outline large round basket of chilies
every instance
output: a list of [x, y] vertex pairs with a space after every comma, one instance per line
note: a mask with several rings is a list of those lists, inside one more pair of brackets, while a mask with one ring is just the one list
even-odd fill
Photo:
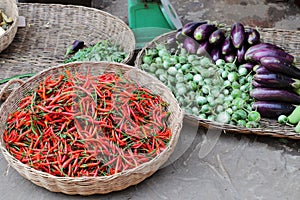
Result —
[[[29, 79], [14, 91], [3, 104], [0, 111], [1, 115], [1, 125], [0, 144], [4, 156], [11, 166], [17, 170], [21, 175], [34, 183], [51, 191], [69, 194], [79, 194], [84, 195], [101, 194], [123, 189], [140, 182], [154, 173], [165, 163], [174, 150], [182, 127], [183, 113], [177, 101], [169, 89], [156, 79], [141, 70], [121, 63], [101, 62], [75, 62], [47, 69]], [[8, 84], [18, 81], [13, 79]]]

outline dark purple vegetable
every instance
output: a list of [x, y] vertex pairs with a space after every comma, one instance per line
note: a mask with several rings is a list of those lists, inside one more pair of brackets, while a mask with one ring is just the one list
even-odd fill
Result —
[[186, 37], [183, 44], [183, 48], [185, 48], [188, 52], [192, 54], [196, 53], [198, 43], [192, 38], [191, 37], [187, 37], [187, 39]]
[[273, 44], [267, 43], [260, 43], [255, 45], [254, 45], [248, 48], [248, 49], [245, 54], [245, 56], [246, 58], [248, 54], [251, 54], [256, 51], [264, 48], [274, 49], [278, 49], [284, 51], [283, 49]]
[[209, 55], [211, 50], [211, 47], [208, 41], [204, 41], [200, 43], [197, 49], [196, 53], [200, 55]]
[[197, 27], [203, 24], [205, 24], [208, 22], [204, 21], [202, 22], [190, 22], [186, 24], [182, 27], [182, 34], [188, 36], [192, 37], [194, 32]]
[[79, 40], [75, 40], [72, 44], [72, 45], [67, 48], [66, 55], [72, 54], [77, 52], [78, 50], [83, 48], [84, 46], [84, 42]]
[[225, 30], [221, 29], [218, 29], [213, 32], [212, 33], [209, 37], [209, 43], [213, 45], [218, 45], [222, 43], [223, 43], [223, 42], [225, 39]]
[[251, 28], [250, 29], [246, 31], [246, 35], [245, 42], [246, 40], [248, 44], [252, 46], [253, 45], [258, 44], [260, 41], [260, 36], [259, 32], [255, 29]]
[[261, 83], [259, 83], [254, 80], [252, 80], [252, 85], [256, 88], [262, 88], [267, 87], [267, 86]]
[[254, 80], [259, 83], [261, 83], [267, 86], [279, 88], [299, 88], [300, 86], [300, 80], [291, 78], [291, 77], [280, 74], [272, 73], [270, 74], [258, 74], [254, 75], [253, 80]]
[[243, 45], [238, 49], [237, 50], [237, 54], [236, 52], [237, 60], [239, 63], [242, 63], [246, 60], [244, 60], [244, 56], [246, 51], [246, 49], [245, 45]]
[[224, 56], [224, 60], [228, 63], [233, 63], [236, 59], [236, 55], [234, 51], [229, 54]]
[[253, 109], [258, 111], [261, 115], [263, 117], [267, 118], [276, 119], [281, 115], [288, 115], [292, 113], [295, 108], [295, 106], [291, 104], [287, 103], [272, 101], [258, 101], [253, 104]]
[[240, 67], [244, 67], [245, 68], [249, 71], [252, 71], [255, 65], [252, 63], [245, 63], [241, 65], [240, 66]]
[[219, 47], [214, 47], [216, 48], [213, 48], [210, 54], [211, 57], [214, 62], [221, 58], [221, 52]]
[[262, 65], [256, 65], [258, 66], [254, 67], [254, 72], [255, 70], [256, 74], [267, 74], [274, 73], [272, 72]]
[[234, 47], [238, 49], [242, 46], [244, 41], [245, 35], [245, 30], [243, 24], [242, 24], [238, 22], [237, 22], [233, 24], [231, 28], [231, 40]]
[[217, 28], [215, 25], [211, 24], [203, 24], [199, 26], [198, 26], [194, 32], [194, 35], [193, 35], [195, 39], [196, 40], [200, 42], [208, 39], [212, 32], [213, 32], [218, 29]]
[[285, 102], [295, 104], [300, 104], [300, 96], [294, 93], [283, 89], [269, 88], [255, 88], [250, 92], [250, 96], [256, 99], [256, 100], [265, 101], [274, 101]]
[[260, 63], [269, 70], [275, 72], [285, 74], [293, 78], [295, 78], [300, 79], [300, 69], [289, 63], [288, 63], [283, 59], [278, 58], [274, 57], [263, 57], [260, 59]]
[[231, 41], [230, 36], [226, 37], [222, 45], [221, 50], [221, 51], [223, 55], [227, 55], [231, 53], [234, 49], [234, 47]]
[[263, 57], [277, 57], [285, 60], [286, 62], [293, 63], [294, 59], [294, 56], [284, 51], [278, 49], [262, 48], [258, 50], [253, 52], [252, 54], [246, 53], [245, 56], [245, 60], [249, 61], [253, 61], [257, 62]]

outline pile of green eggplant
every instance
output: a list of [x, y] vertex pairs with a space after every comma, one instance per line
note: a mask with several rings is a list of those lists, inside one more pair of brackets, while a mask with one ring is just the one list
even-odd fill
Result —
[[195, 116], [201, 119], [205, 119], [221, 123], [235, 125], [250, 128], [255, 128], [259, 127], [260, 114], [252, 108], [254, 101], [250, 94], [253, 87], [251, 83], [253, 76], [253, 72], [245, 67], [245, 65], [237, 65], [234, 63], [226, 63], [224, 59], [219, 59], [215, 62], [205, 56], [188, 53], [185, 48], [180, 47], [174, 50], [170, 49], [168, 45], [158, 44], [155, 47], [145, 50], [142, 60], [141, 69], [156, 77], [166, 85], [172, 92], [178, 101], [180, 105], [186, 112]]

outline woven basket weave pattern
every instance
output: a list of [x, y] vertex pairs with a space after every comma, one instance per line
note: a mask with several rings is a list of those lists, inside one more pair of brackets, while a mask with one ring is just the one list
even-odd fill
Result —
[[14, 41], [7, 50], [0, 55], [0, 59], [6, 65], [3, 65], [3, 74], [16, 75], [26, 69], [26, 72], [38, 72], [48, 67], [58, 65], [63, 63], [65, 54], [68, 46], [72, 44], [74, 40], [80, 40], [84, 41], [86, 45], [92, 45], [104, 39], [111, 39], [113, 44], [120, 45], [129, 55], [124, 59], [123, 63], [127, 63], [132, 58], [135, 47], [135, 41], [134, 34], [124, 21], [106, 12], [96, 9], [82, 6], [51, 4], [42, 4], [36, 3], [32, 4], [22, 3], [18, 3], [20, 16], [24, 16], [26, 21], [26, 27], [19, 28]]
[[[0, 113], [1, 119], [0, 134], [1, 149], [5, 158], [10, 164], [14, 168], [24, 177], [36, 184], [49, 190], [55, 192], [62, 192], [68, 194], [78, 194], [85, 195], [109, 193], [109, 192], [123, 189], [136, 184], [142, 181], [153, 174], [159, 167], [163, 165], [174, 150], [182, 127], [183, 113], [179, 106], [179, 105], [172, 93], [168, 89], [167, 87], [149, 75], [142, 71], [133, 67], [121, 63], [93, 62], [71, 63], [48, 69], [29, 79], [12, 93], [5, 102], [1, 108]], [[18, 106], [17, 104], [19, 99], [23, 98], [26, 93], [34, 88], [36, 88], [40, 81], [49, 75], [59, 75], [67, 68], [71, 71], [79, 68], [84, 70], [87, 66], [90, 67], [92, 74], [100, 74], [104, 72], [118, 72], [120, 70], [131, 78], [142, 86], [147, 88], [154, 93], [161, 96], [163, 100], [169, 103], [168, 109], [171, 113], [168, 123], [172, 133], [172, 136], [166, 149], [160, 154], [148, 162], [137, 167], [111, 176], [95, 177], [96, 178], [86, 177], [75, 178], [67, 177], [57, 177], [34, 169], [22, 163], [12, 156], [6, 149], [3, 140], [4, 123], [9, 113], [15, 110]]]
[[[287, 126], [279, 124], [276, 120], [263, 119], [259, 122], [261, 123], [261, 128], [247, 128], [225, 124], [221, 124], [214, 121], [207, 120], [199, 118], [191, 114], [185, 113], [185, 117], [195, 123], [207, 128], [212, 127], [222, 129], [225, 131], [239, 133], [247, 134], [268, 135], [276, 137], [288, 138], [295, 139], [300, 139], [300, 134], [296, 133], [292, 127]], [[283, 48], [288, 52], [292, 54], [296, 59], [296, 66], [300, 68], [300, 31], [280, 30], [269, 28], [260, 28], [259, 31], [264, 42], [268, 42], [279, 46]], [[167, 42], [169, 38], [171, 38], [177, 33], [174, 31], [162, 35], [157, 37], [146, 45], [138, 54], [135, 62], [135, 66], [139, 68], [142, 63], [142, 58], [145, 54], [145, 50], [151, 47], [155, 47], [157, 43], [158, 44], [163, 44]]]
[[4, 11], [7, 16], [12, 18], [13, 19], [13, 23], [9, 28], [0, 38], [0, 53], [4, 50], [10, 45], [14, 38], [16, 34], [18, 28], [17, 24], [18, 16], [18, 8], [15, 0], [0, 0], [0, 9]]

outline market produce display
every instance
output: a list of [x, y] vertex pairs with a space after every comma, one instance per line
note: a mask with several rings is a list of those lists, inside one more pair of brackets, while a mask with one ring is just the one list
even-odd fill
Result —
[[245, 63], [244, 55], [247, 49], [256, 44], [260, 43], [260, 34], [256, 29], [252, 28], [245, 29], [244, 25], [238, 22], [234, 23], [230, 28], [216, 22], [211, 22], [206, 21], [202, 22], [191, 22], [184, 25], [182, 29], [178, 30], [176, 36], [170, 41], [182, 43], [183, 48], [185, 48], [189, 53], [210, 56], [214, 62], [219, 59], [223, 59], [227, 62], [233, 62], [241, 64]]
[[278, 46], [264, 41], [257, 29], [246, 27], [237, 21], [230, 28], [219, 24], [205, 21], [203, 22], [191, 22], [186, 24], [163, 43], [157, 43], [144, 51], [141, 58], [142, 62], [141, 68], [164, 82], [172, 91], [186, 112], [199, 118], [229, 124], [250, 128], [260, 127], [260, 118], [276, 119], [280, 116], [290, 115], [300, 103], [300, 69], [296, 67], [294, 56]]
[[35, 89], [27, 94], [19, 101], [18, 108], [10, 113], [6, 121], [3, 136], [3, 140], [8, 151], [17, 159], [35, 169], [57, 176], [77, 177], [88, 176], [109, 176], [138, 166], [154, 158], [166, 148], [172, 135], [171, 130], [167, 123], [170, 113], [167, 109], [168, 105], [160, 96], [154, 94], [147, 89], [131, 81], [121, 74], [111, 72], [93, 76], [89, 71], [85, 73], [80, 72], [72, 73], [67, 70], [59, 76], [50, 75], [44, 78]]
[[253, 77], [252, 73], [243, 65], [238, 66], [234, 63], [227, 63], [221, 59], [217, 60], [215, 65], [210, 58], [193, 54], [189, 54], [183, 47], [177, 53], [173, 54], [169, 51], [165, 45], [160, 44], [153, 48], [148, 49], [143, 57], [142, 69], [156, 77], [170, 88], [180, 104], [187, 112], [201, 118], [228, 124], [243, 126], [251, 128], [259, 126], [260, 114], [252, 109], [254, 99], [250, 97], [250, 92], [252, 88], [251, 82]]
[[109, 40], [102, 40], [95, 44], [96, 45], [86, 46], [84, 45], [84, 41], [75, 40], [71, 46], [67, 49], [65, 63], [73, 62], [78, 61], [103, 61], [118, 62], [122, 62], [128, 55], [128, 53], [124, 52], [118, 45], [114, 44]]
[[8, 31], [8, 29], [13, 22], [13, 19], [9, 16], [6, 15], [4, 11], [0, 9], [0, 36], [4, 34], [7, 29]]

